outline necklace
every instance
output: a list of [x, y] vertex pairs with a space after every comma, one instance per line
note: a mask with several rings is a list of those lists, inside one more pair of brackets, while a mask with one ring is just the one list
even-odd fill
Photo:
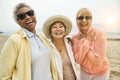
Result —
[[62, 52], [62, 50], [59, 50], [59, 52]]

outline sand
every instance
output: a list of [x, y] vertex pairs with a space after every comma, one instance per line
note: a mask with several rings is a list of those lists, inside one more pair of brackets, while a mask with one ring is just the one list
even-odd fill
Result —
[[[107, 39], [107, 56], [110, 62], [110, 80], [120, 80], [120, 39]], [[1, 49], [6, 40], [7, 40], [8, 36], [2, 35], [0, 35], [0, 52], [1, 50]]]
[[107, 42], [107, 56], [110, 62], [110, 70], [111, 68], [110, 75], [110, 80], [120, 80], [120, 39], [115, 39], [117, 40], [113, 39], [108, 39]]

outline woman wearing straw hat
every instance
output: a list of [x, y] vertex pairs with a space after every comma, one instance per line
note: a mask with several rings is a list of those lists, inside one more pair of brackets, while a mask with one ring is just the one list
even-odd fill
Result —
[[50, 43], [50, 47], [52, 50], [53, 51], [56, 64], [56, 65], [58, 72], [59, 80], [81, 80], [79, 79], [80, 75], [78, 71], [77, 73], [76, 66], [78, 64], [76, 64], [74, 59], [72, 50], [71, 43], [66, 37], [70, 32], [72, 27], [72, 24], [70, 20], [66, 17], [62, 15], [57, 15], [53, 16], [47, 19], [44, 24], [43, 27], [43, 33], [44, 33], [46, 37], [50, 39], [49, 41]]

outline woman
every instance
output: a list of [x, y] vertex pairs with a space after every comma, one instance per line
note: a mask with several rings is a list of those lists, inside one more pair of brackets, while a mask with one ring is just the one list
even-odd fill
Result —
[[76, 69], [77, 64], [75, 63], [72, 50], [71, 43], [66, 37], [70, 32], [72, 27], [71, 21], [66, 17], [62, 15], [57, 15], [53, 16], [47, 19], [45, 22], [43, 26], [43, 31], [46, 37], [50, 39], [50, 45], [52, 50], [54, 54], [56, 65], [57, 63], [57, 67], [59, 78], [59, 80], [80, 80], [79, 78], [80, 76]]
[[[50, 52], [48, 48], [48, 46], [45, 41], [43, 37], [38, 35], [36, 32], [35, 28], [36, 24], [36, 17], [33, 9], [29, 6], [23, 3], [21, 3], [17, 5], [14, 12], [14, 18], [18, 25], [19, 23], [20, 27], [22, 28], [10, 36], [6, 43], [5, 44], [1, 52], [0, 57], [0, 80], [52, 80], [52, 77], [50, 69]], [[57, 80], [56, 78], [55, 80]]]
[[79, 10], [76, 16], [76, 20], [78, 29], [79, 32], [73, 36], [73, 49], [76, 62], [80, 64], [81, 66], [81, 80], [109, 80], [109, 64], [108, 60], [106, 56], [106, 42], [105, 33], [99, 30], [94, 28], [92, 25], [92, 14], [90, 10], [86, 8], [83, 8]]

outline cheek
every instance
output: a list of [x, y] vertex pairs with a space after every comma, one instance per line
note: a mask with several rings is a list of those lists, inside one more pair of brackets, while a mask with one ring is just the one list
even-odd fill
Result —
[[77, 25], [79, 25], [81, 23], [77, 21]]
[[64, 33], [65, 34], [66, 33], [66, 29], [64, 28], [62, 28], [62, 30]]
[[34, 15], [33, 18], [35, 21], [36, 23], [37, 21], [35, 16]]
[[65, 31], [67, 30], [63, 27], [62, 30]]
[[88, 20], [88, 24], [91, 25], [92, 23], [91, 19], [89, 22]]
[[81, 22], [79, 21], [77, 21], [77, 26], [80, 27], [81, 26]]
[[20, 26], [21, 27], [25, 26], [23, 22], [22, 21], [18, 21], [18, 23]]
[[51, 29], [51, 33], [49, 34], [54, 35], [55, 29]]
[[53, 29], [52, 27], [50, 31], [51, 31], [51, 33], [55, 31], [54, 27]]

